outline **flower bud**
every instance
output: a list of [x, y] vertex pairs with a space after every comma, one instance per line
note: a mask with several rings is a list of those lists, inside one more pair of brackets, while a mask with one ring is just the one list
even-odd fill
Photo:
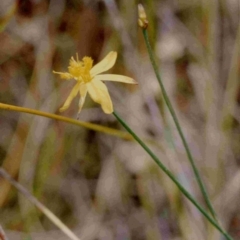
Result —
[[148, 26], [148, 22], [145, 10], [142, 4], [138, 4], [138, 18], [139, 16], [138, 21], [138, 23], [141, 28], [146, 29]]

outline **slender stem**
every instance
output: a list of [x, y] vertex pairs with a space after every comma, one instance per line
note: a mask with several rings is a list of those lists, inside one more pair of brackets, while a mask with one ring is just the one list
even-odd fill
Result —
[[133, 137], [142, 147], [150, 156], [155, 162], [162, 170], [176, 185], [179, 189], [192, 203], [205, 217], [212, 225], [216, 228], [225, 236], [227, 240], [234, 240], [228, 234], [228, 233], [223, 230], [214, 219], [209, 216], [209, 215], [199, 204], [191, 195], [179, 182], [176, 178], [171, 172], [171, 171], [166, 168], [165, 166], [158, 158], [148, 147], [135, 133], [125, 122], [116, 112], [113, 112], [113, 114], [116, 118], [122, 125]]
[[114, 129], [95, 124], [81, 121], [54, 114], [49, 113], [36, 110], [28, 108], [22, 107], [1, 103], [0, 104], [0, 109], [8, 110], [13, 111], [22, 112], [45, 117], [61, 121], [70, 123], [76, 125], [84, 127], [95, 131], [99, 131], [104, 133], [107, 134], [116, 136], [127, 140], [131, 140], [132, 138], [128, 133], [124, 132]]
[[151, 62], [162, 92], [163, 96], [164, 99], [168, 108], [173, 119], [182, 141], [187, 154], [187, 156], [189, 160], [197, 180], [197, 182], [199, 186], [205, 201], [207, 205], [209, 210], [216, 221], [217, 221], [215, 213], [209, 198], [205, 187], [201, 178], [198, 170], [196, 166], [192, 155], [186, 140], [175, 112], [166, 91], [162, 81], [159, 73], [158, 72], [157, 64], [156, 64], [151, 46], [149, 41], [148, 34], [146, 29], [142, 29], [144, 37], [148, 51]]
[[[64, 233], [72, 240], [82, 240], [76, 236], [62, 221], [58, 218], [44, 205], [36, 198], [24, 187], [19, 183], [12, 178], [11, 175], [2, 168], [0, 166], [0, 176], [7, 180], [8, 181], [21, 193], [33, 204], [45, 215], [46, 215], [49, 220], [54, 224]], [[0, 234], [0, 239], [2, 239], [1, 236]]]

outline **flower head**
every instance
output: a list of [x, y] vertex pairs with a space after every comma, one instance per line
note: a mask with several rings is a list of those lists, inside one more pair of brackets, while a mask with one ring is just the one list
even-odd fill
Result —
[[94, 66], [93, 65], [93, 60], [89, 57], [84, 57], [80, 62], [77, 55], [75, 60], [72, 56], [69, 63], [68, 72], [58, 72], [52, 71], [56, 74], [59, 74], [62, 79], [68, 80], [72, 79], [76, 80], [76, 84], [71, 91], [63, 106], [60, 109], [61, 112], [65, 111], [70, 105], [74, 97], [76, 97], [78, 93], [80, 94], [79, 107], [79, 114], [86, 99], [87, 92], [90, 96], [95, 102], [100, 104], [102, 108], [105, 113], [109, 114], [113, 112], [113, 108], [111, 99], [106, 86], [102, 81], [113, 81], [126, 83], [133, 84], [138, 84], [135, 80], [129, 77], [121, 75], [113, 74], [99, 74], [112, 68], [116, 61], [117, 56], [116, 52], [111, 51], [104, 59]]
[[147, 29], [148, 25], [148, 22], [146, 13], [144, 8], [142, 4], [138, 4], [138, 23], [141, 28], [146, 29]]

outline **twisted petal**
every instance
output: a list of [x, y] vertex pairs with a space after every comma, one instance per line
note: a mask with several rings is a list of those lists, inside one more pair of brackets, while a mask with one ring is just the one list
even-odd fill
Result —
[[59, 111], [62, 112], [66, 110], [68, 108], [72, 101], [75, 96], [76, 98], [76, 96], [78, 92], [80, 87], [80, 83], [79, 82], [76, 84], [75, 85], [71, 91], [63, 106], [61, 107]]
[[108, 70], [113, 67], [116, 61], [117, 56], [117, 52], [111, 51], [104, 59], [94, 66], [93, 67], [90, 71], [91, 76], [93, 77], [100, 73], [104, 72]]
[[59, 72], [53, 71], [54, 74], [59, 74], [62, 79], [69, 80], [73, 78], [73, 77], [70, 73], [64, 72]]
[[80, 90], [79, 88], [80, 96], [79, 105], [79, 109], [78, 114], [79, 114], [82, 108], [85, 101], [85, 100], [87, 93], [87, 88], [86, 84], [82, 84], [81, 86], [80, 84]]
[[109, 114], [113, 112], [113, 108], [111, 99], [108, 92], [107, 88], [103, 82], [97, 80], [93, 80], [87, 84], [87, 88], [90, 95], [93, 100], [101, 105], [102, 108], [105, 113]]
[[135, 80], [129, 77], [121, 75], [113, 74], [101, 74], [94, 77], [95, 80], [108, 81], [120, 82], [124, 83], [133, 84], [138, 84]]

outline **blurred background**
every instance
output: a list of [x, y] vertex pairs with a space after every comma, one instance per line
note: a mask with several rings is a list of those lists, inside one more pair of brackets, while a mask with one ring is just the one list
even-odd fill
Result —
[[[23, 113], [0, 110], [0, 165], [45, 205], [82, 239], [151, 240], [216, 240], [222, 238], [178, 190], [137, 143], [62, 122]], [[199, 202], [204, 203], [178, 134], [164, 102], [150, 63], [141, 31], [137, 24], [137, 1], [131, 0], [5, 0], [0, 2], [0, 102], [58, 114], [75, 81], [63, 81], [51, 71], [67, 71], [70, 57], [78, 53], [79, 57], [91, 56], [96, 64], [110, 51], [118, 51], [117, 64], [108, 72], [130, 76], [139, 82], [138, 86], [108, 82], [107, 85], [116, 111], [147, 143], [160, 159]], [[193, 155], [221, 223], [234, 239], [240, 239], [240, 73], [240, 0], [168, 0], [142, 1], [148, 16], [150, 42], [154, 49], [163, 81], [177, 113]], [[21, 194], [6, 181], [0, 177], [0, 223], [9, 239], [67, 239], [63, 233], [54, 225]], [[123, 129], [113, 116], [104, 114], [99, 106], [88, 97], [80, 116], [80, 120], [98, 124], [116, 129]], [[78, 100], [76, 97], [68, 110], [61, 115], [76, 119]]]

